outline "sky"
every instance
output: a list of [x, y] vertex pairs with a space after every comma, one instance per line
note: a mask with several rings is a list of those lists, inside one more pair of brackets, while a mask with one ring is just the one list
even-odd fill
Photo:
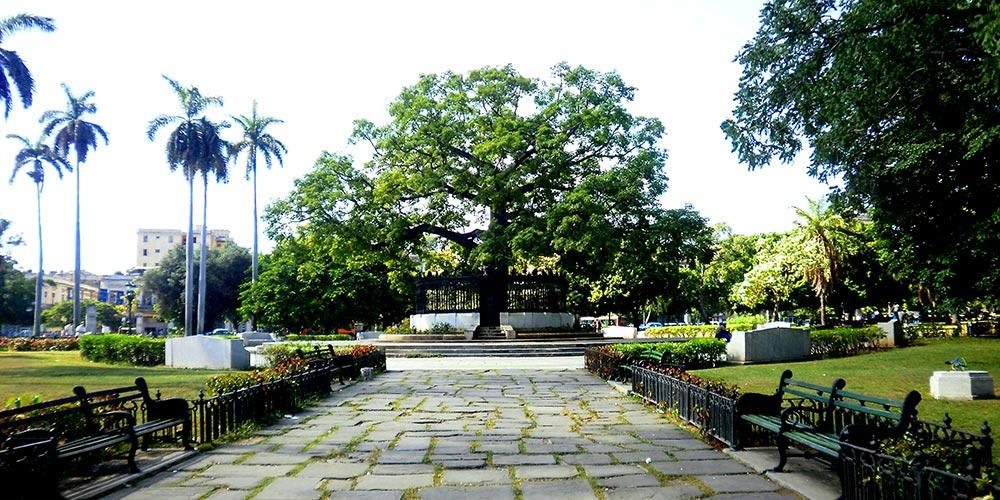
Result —
[[[76, 93], [93, 89], [98, 112], [89, 118], [107, 130], [111, 144], [100, 146], [81, 168], [82, 212], [82, 268], [103, 275], [135, 267], [138, 228], [187, 228], [187, 187], [182, 175], [168, 170], [164, 152], [167, 130], [151, 143], [144, 134], [149, 120], [160, 114], [178, 114], [177, 101], [161, 74], [225, 99], [225, 106], [209, 114], [217, 119], [249, 112], [255, 99], [261, 112], [286, 121], [270, 130], [289, 148], [283, 168], [258, 170], [260, 207], [284, 196], [324, 150], [351, 153], [358, 159], [369, 152], [347, 143], [355, 118], [386, 123], [388, 103], [422, 74], [510, 64], [524, 75], [543, 78], [561, 61], [603, 71], [616, 71], [637, 90], [632, 113], [659, 118], [664, 124], [668, 189], [660, 202], [669, 209], [690, 203], [713, 223], [724, 222], [741, 234], [791, 229], [795, 207], [826, 193], [829, 188], [806, 175], [807, 158], [750, 172], [739, 161], [718, 125], [730, 115], [742, 67], [732, 59], [757, 30], [761, 1], [741, 0], [587, 2], [583, 1], [529, 1], [481, 2], [442, 1], [288, 2], [258, 1], [83, 2], [72, 0], [9, 0], [0, 4], [0, 18], [24, 12], [55, 18], [54, 33], [22, 32], [6, 37], [3, 48], [19, 52], [37, 81], [34, 105], [25, 110], [18, 100], [8, 119], [0, 118], [0, 136], [14, 133], [34, 138], [42, 131], [38, 119], [45, 110], [65, 108], [64, 82]], [[8, 184], [18, 144], [0, 138], [0, 217], [12, 220], [12, 233], [23, 235], [26, 244], [8, 250], [22, 269], [36, 269], [38, 247], [33, 183], [24, 173]], [[45, 271], [73, 270], [74, 173], [61, 180], [48, 176], [42, 198]], [[209, 184], [208, 228], [231, 230], [235, 242], [248, 248], [252, 242], [251, 185], [235, 167], [227, 184]], [[196, 192], [196, 222], [201, 218], [201, 191]], [[261, 251], [274, 247], [262, 233]]]

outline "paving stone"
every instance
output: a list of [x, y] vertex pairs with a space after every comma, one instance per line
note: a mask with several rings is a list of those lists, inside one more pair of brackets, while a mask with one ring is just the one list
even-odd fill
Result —
[[244, 500], [248, 494], [248, 491], [238, 490], [234, 490], [218, 489], [208, 497], [211, 500]]
[[755, 493], [741, 493], [723, 494], [709, 497], [707, 498], [718, 500], [796, 500], [800, 498], [799, 496], [789, 493], [778, 491], [779, 492]]
[[322, 483], [322, 489], [326, 491], [343, 491], [350, 490], [353, 486], [353, 480], [334, 479], [330, 479], [326, 480]]
[[586, 465], [588, 464], [592, 465], [599, 464], [612, 464], [611, 456], [604, 454], [588, 454], [570, 454], [560, 455], [560, 459], [561, 463]]
[[627, 488], [618, 488], [606, 491], [605, 493], [607, 500], [676, 500], [689, 499], [699, 497], [703, 494], [699, 489], [692, 485], [684, 483], [676, 483], [665, 486], [651, 487]]
[[297, 474], [296, 477], [310, 477], [334, 479], [346, 479], [358, 476], [366, 472], [370, 465], [363, 463], [335, 462], [316, 462], [308, 465]]
[[654, 477], [648, 474], [635, 474], [631, 475], [606, 477], [597, 479], [599, 485], [606, 488], [630, 488], [654, 486], [659, 486], [659, 481]]
[[240, 455], [236, 454], [217, 454], [213, 452], [186, 462], [176, 468], [177, 470], [190, 471], [194, 471], [203, 469], [211, 465], [220, 464], [231, 464], [240, 458]]
[[515, 454], [519, 452], [519, 442], [495, 441], [493, 442], [484, 442], [480, 443], [478, 450], [482, 452], [486, 452], [510, 454]]
[[213, 477], [238, 477], [238, 476], [263, 478], [283, 476], [292, 470], [295, 467], [291, 465], [232, 465], [223, 464], [219, 465], [213, 465], [199, 475]]
[[727, 474], [746, 474], [752, 471], [741, 464], [733, 460], [699, 460], [695, 461], [688, 460], [684, 461], [657, 463], [652, 464], [655, 469], [660, 472], [667, 475], [704, 475]]
[[366, 475], [361, 477], [358, 481], [355, 490], [404, 490], [409, 488], [424, 487], [429, 486], [433, 484], [433, 474], [425, 474], [397, 475]]
[[515, 496], [512, 488], [508, 486], [506, 487], [439, 487], [426, 489], [419, 491], [419, 498], [423, 500], [455, 500], [478, 499], [501, 500], [514, 500]]
[[665, 452], [663, 451], [644, 451], [642, 452], [633, 452], [615, 453], [614, 455], [621, 463], [648, 463], [647, 459], [651, 462], [659, 462], [672, 461], [673, 457]]
[[487, 464], [485, 459], [472, 458], [474, 459], [432, 459], [432, 463], [441, 465], [447, 469], [476, 469], [484, 467]]
[[422, 464], [427, 452], [401, 451], [385, 451], [379, 456], [378, 461], [381, 464]]
[[443, 482], [447, 484], [479, 484], [483, 483], [496, 484], [510, 484], [511, 480], [507, 469], [490, 468], [492, 469], [452, 470], [445, 470], [443, 474]]
[[683, 450], [705, 449], [709, 449], [710, 447], [706, 442], [696, 439], [691, 438], [689, 439], [680, 439], [658, 440], [654, 440], [653, 444], [659, 445], [669, 449]]
[[771, 492], [780, 489], [778, 485], [763, 477], [755, 474], [736, 474], [732, 475], [708, 475], [694, 476], [700, 481], [717, 493]]
[[554, 465], [556, 461], [553, 455], [494, 455], [492, 462], [495, 465]]
[[203, 478], [198, 478], [205, 480], [199, 485], [221, 486], [229, 489], [244, 490], [249, 490], [253, 489], [262, 482], [265, 478], [246, 476], [233, 476], [231, 477]]
[[579, 473], [575, 467], [568, 465], [531, 465], [527, 466], [520, 466], [515, 468], [515, 476], [522, 480], [541, 479], [565, 479], [577, 476]]
[[112, 495], [110, 498], [117, 500], [145, 500], [151, 498], [192, 499], [197, 499], [205, 495], [212, 490], [212, 487], [204, 486], [193, 486], [187, 487], [175, 486], [169, 487], [156, 487], [139, 489], [122, 492], [119, 496]]
[[389, 491], [381, 491], [374, 490], [370, 491], [340, 491], [332, 493], [329, 498], [335, 500], [400, 500], [403, 495], [403, 490]]
[[294, 455], [290, 454], [261, 452], [251, 456], [246, 460], [242, 462], [242, 464], [249, 465], [273, 465], [298, 464], [306, 460], [307, 457], [305, 457], [300, 454]]
[[728, 458], [725, 454], [719, 451], [711, 449], [707, 449], [703, 450], [681, 450], [673, 451], [669, 453], [679, 460], [719, 460]]
[[398, 475], [407, 474], [430, 473], [434, 473], [434, 466], [427, 464], [379, 464], [374, 467], [371, 474], [384, 475]]
[[596, 498], [592, 489], [587, 481], [580, 479], [570, 480], [539, 482], [523, 482], [521, 488], [523, 500], [583, 500]]
[[319, 484], [319, 480], [315, 478], [285, 477], [279, 477], [269, 484], [255, 496], [255, 500], [276, 500], [313, 499], [318, 498], [322, 495], [318, 488]]
[[637, 465], [627, 464], [614, 464], [612, 465], [585, 465], [584, 468], [586, 474], [591, 477], [597, 478], [635, 474], [646, 474], [646, 470]]

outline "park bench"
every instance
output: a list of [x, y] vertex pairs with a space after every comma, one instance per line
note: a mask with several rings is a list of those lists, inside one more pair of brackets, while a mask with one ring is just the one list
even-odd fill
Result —
[[327, 369], [333, 374], [337, 375], [341, 384], [345, 384], [345, 378], [351, 378], [356, 377], [359, 370], [353, 357], [349, 355], [337, 355], [332, 344], [327, 344], [325, 349], [316, 344], [312, 350], [296, 349], [296, 356], [305, 362], [308, 370]]
[[779, 453], [779, 463], [773, 470], [782, 471], [787, 462], [787, 451], [790, 443], [812, 450], [834, 461], [839, 460], [842, 441], [869, 447], [882, 440], [901, 437], [916, 421], [916, 407], [921, 398], [918, 392], [912, 390], [902, 402], [845, 391], [846, 382], [842, 379], [836, 379], [830, 387], [794, 380], [791, 370], [784, 370], [774, 395], [748, 393], [741, 396], [736, 402], [736, 414], [741, 421], [775, 434]]
[[190, 449], [191, 421], [186, 400], [178, 398], [162, 400], [151, 398], [146, 381], [142, 377], [135, 379], [135, 385], [88, 393], [81, 385], [73, 389], [74, 396], [25, 406], [0, 412], [0, 436], [3, 442], [2, 449], [15, 456], [18, 450], [47, 439], [55, 439], [54, 459], [62, 461], [84, 457], [120, 445], [128, 446], [128, 465], [133, 472], [139, 471], [134, 461], [137, 448], [147, 449], [150, 438], [157, 433], [182, 426], [181, 440], [185, 449]]

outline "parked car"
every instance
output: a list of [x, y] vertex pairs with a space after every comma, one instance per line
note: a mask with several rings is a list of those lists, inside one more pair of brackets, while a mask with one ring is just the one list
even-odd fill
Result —
[[658, 322], [648, 322], [650, 323], [645, 323], [640, 325], [638, 329], [640, 331], [644, 331], [650, 328], [661, 327], [665, 326], [662, 323]]
[[228, 329], [222, 328], [218, 328], [213, 330], [208, 334], [211, 335], [230, 335], [231, 333]]

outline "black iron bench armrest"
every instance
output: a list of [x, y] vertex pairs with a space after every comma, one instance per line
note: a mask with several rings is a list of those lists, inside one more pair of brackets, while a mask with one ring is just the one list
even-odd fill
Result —
[[781, 409], [781, 396], [776, 394], [745, 393], [739, 397], [736, 403], [736, 413], [739, 415], [747, 415], [754, 414], [778, 416]]
[[107, 411], [96, 414], [95, 416], [102, 419], [106, 419], [112, 422], [124, 420], [130, 429], [135, 427], [136, 423], [135, 417], [131, 412], [122, 410], [116, 410], [112, 411]]
[[829, 425], [825, 420], [818, 425], [814, 425], [803, 421], [797, 418], [803, 413], [822, 414], [828, 413], [828, 409], [824, 408], [805, 406], [793, 406], [781, 410], [781, 430], [778, 432], [784, 432], [788, 430], [806, 430], [818, 432], [823, 432], [823, 429]]

